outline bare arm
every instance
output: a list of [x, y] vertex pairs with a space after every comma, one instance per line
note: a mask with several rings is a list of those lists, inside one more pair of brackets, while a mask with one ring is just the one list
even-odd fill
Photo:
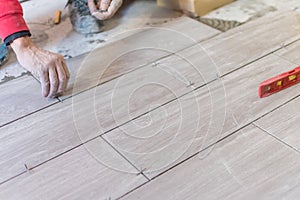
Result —
[[11, 45], [17, 56], [19, 63], [25, 68], [37, 76], [40, 80], [42, 87], [43, 96], [48, 97], [54, 97], [62, 93], [66, 88], [69, 77], [69, 72], [64, 60], [62, 56], [42, 49], [35, 45], [30, 38], [30, 32], [23, 17], [23, 11], [21, 6], [18, 0], [0, 0], [0, 36], [4, 41], [7, 45]]

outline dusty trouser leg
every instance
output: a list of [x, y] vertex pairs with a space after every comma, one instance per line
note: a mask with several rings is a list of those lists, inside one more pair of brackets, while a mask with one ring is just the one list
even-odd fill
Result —
[[78, 32], [82, 34], [86, 34], [97, 33], [102, 31], [104, 27], [102, 22], [96, 19], [95, 17], [91, 16], [87, 3], [88, 0], [69, 0], [68, 3], [69, 10], [70, 14], [71, 23], [72, 23], [74, 29]]

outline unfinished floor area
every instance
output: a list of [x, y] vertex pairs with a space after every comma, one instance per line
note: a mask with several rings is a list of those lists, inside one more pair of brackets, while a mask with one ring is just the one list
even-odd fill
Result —
[[[20, 66], [11, 55], [11, 61], [0, 69], [3, 76], [0, 85], [0, 200], [105, 199], [162, 199], [199, 199], [203, 200], [236, 199], [276, 199], [297, 200], [300, 196], [300, 84], [265, 98], [258, 98], [258, 86], [260, 82], [292, 69], [300, 65], [300, 15], [296, 8], [288, 9], [297, 2], [288, 1], [287, 9], [278, 8], [243, 21], [236, 27], [226, 31], [221, 31], [196, 19], [192, 19], [177, 12], [156, 7], [155, 1], [148, 1], [144, 11], [139, 10], [136, 15], [130, 14], [143, 4], [138, 1], [129, 4], [116, 16], [106, 32], [90, 36], [83, 36], [72, 31], [66, 15], [61, 25], [44, 24], [30, 23], [36, 33], [36, 40], [42, 47], [65, 54], [71, 74], [67, 93], [56, 99], [46, 99], [41, 96], [39, 81]], [[43, 22], [54, 13], [35, 12]], [[24, 8], [39, 5], [35, 0], [24, 3]], [[55, 39], [53, 30], [61, 30], [62, 34]], [[205, 19], [216, 18], [217, 13], [210, 13]], [[37, 17], [26, 15], [28, 21]]]

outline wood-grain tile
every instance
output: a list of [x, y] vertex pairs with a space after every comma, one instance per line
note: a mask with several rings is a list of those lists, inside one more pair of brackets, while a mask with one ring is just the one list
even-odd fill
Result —
[[181, 17], [160, 27], [155, 27], [147, 28], [143, 31], [134, 34], [130, 36], [109, 44], [103, 47], [96, 49], [87, 55], [72, 59], [68, 62], [71, 73], [70, 85], [66, 96], [72, 95], [71, 93], [75, 94], [112, 79], [147, 64], [185, 48], [193, 45], [200, 41], [212, 37], [220, 32], [187, 17]]
[[[21, 199], [25, 200], [52, 199], [96, 199], [114, 199], [126, 193], [147, 181], [147, 179], [142, 175], [137, 175], [138, 171], [133, 167], [110, 147], [103, 139], [98, 138], [93, 145], [95, 146], [97, 151], [93, 151], [93, 156], [82, 146], [60, 157], [50, 161], [17, 177], [10, 181], [0, 185], [0, 199]], [[123, 169], [125, 171], [119, 171], [114, 169], [114, 166], [107, 166], [101, 162], [107, 162], [108, 160], [116, 166]], [[96, 159], [101, 157], [101, 160]]]
[[[254, 21], [222, 34], [205, 41], [199, 43], [160, 60], [155, 63], [158, 64], [162, 67], [165, 65], [172, 66], [173, 72], [177, 72], [179, 80], [182, 76], [195, 87], [197, 87], [216, 79], [221, 76], [250, 63], [268, 54], [277, 49], [282, 48], [284, 44], [288, 43], [300, 38], [300, 24], [297, 17], [294, 12], [288, 12], [277, 14], [278, 16], [274, 17], [274, 15], [263, 17]], [[290, 52], [288, 53], [297, 52], [290, 49], [298, 43], [296, 43], [278, 51], [278, 53], [283, 52]], [[279, 33], [281, 29], [285, 29], [283, 34]], [[194, 72], [190, 74], [190, 68], [193, 68]], [[251, 36], [256, 32], [258, 32], [254, 38]], [[288, 26], [286, 29], [282, 25], [284, 24]], [[267, 31], [267, 29], [274, 29], [274, 31]], [[272, 40], [266, 39], [267, 38], [272, 38]], [[269, 23], [272, 19], [273, 23]], [[277, 38], [273, 36], [277, 34]], [[276, 29], [275, 27], [281, 27]]]
[[215, 63], [207, 53], [206, 49], [203, 48], [202, 43], [198, 44], [178, 52], [174, 54], [160, 60], [155, 63], [162, 69], [164, 69], [175, 76], [180, 80], [186, 82], [193, 88], [199, 87], [212, 81], [218, 79], [218, 68]]
[[[2, 161], [0, 164], [0, 183], [25, 171], [24, 164], [34, 167], [67, 151], [128, 121], [170, 101], [188, 92], [192, 92], [192, 88], [188, 87], [188, 82], [183, 79], [178, 79], [171, 70], [172, 66], [149, 66], [125, 75], [119, 78], [82, 93], [74, 97], [57, 104], [19, 120], [4, 127], [0, 128], [0, 158]], [[193, 72], [191, 67], [191, 73]]]
[[[72, 73], [69, 90], [66, 96], [69, 96], [72, 92], [77, 93], [84, 90], [138, 68], [141, 66], [178, 51], [183, 48], [195, 45], [196, 41], [200, 41], [218, 34], [190, 19], [181, 18], [177, 21], [158, 29], [152, 29], [138, 33], [116, 42], [95, 50], [90, 54], [84, 57], [75, 58], [69, 62]], [[300, 26], [298, 14], [294, 12], [277, 13], [260, 18], [237, 28], [221, 34], [209, 40], [202, 42], [196, 46], [181, 53], [187, 60], [196, 65], [201, 65], [197, 56], [200, 53], [205, 52], [207, 57], [214, 63], [214, 67], [217, 71], [219, 76], [226, 74], [276, 50], [282, 48], [284, 44], [294, 41], [300, 38]], [[107, 52], [114, 52], [114, 54], [107, 54]], [[196, 27], [191, 30], [190, 27]], [[75, 88], [73, 88], [76, 81]]]
[[300, 154], [296, 152], [254, 126], [250, 125], [240, 131], [217, 144], [213, 147], [186, 161], [129, 194], [122, 199], [144, 199], [203, 199], [207, 200], [230, 199], [294, 199], [288, 197], [296, 197], [300, 190], [300, 180], [299, 176], [300, 166]]
[[[300, 118], [297, 111], [300, 102], [299, 98], [296, 99], [262, 118], [254, 123], [259, 126], [271, 134], [275, 136], [281, 140], [292, 146], [296, 149], [300, 150], [300, 137], [298, 133], [299, 127], [297, 122]], [[294, 67], [298, 66], [300, 62], [300, 58], [299, 54], [300, 48], [300, 42], [298, 41], [274, 53], [275, 54], [285, 59], [290, 62], [295, 64]], [[295, 92], [295, 94], [299, 94], [299, 88], [297, 91], [297, 85], [296, 87], [289, 88]], [[278, 98], [282, 98], [283, 92], [278, 92]], [[290, 69], [286, 69], [280, 73], [288, 71]]]
[[300, 57], [299, 53], [300, 49], [300, 41], [298, 41], [294, 43], [283, 48], [278, 51], [274, 52], [274, 54], [279, 56], [295, 64], [296, 65], [300, 65]]
[[203, 87], [190, 94], [176, 100], [156, 110], [138, 118], [114, 130], [105, 134], [104, 138], [109, 141], [112, 145], [140, 169], [145, 169], [144, 173], [151, 177], [153, 177], [207, 146], [213, 143], [244, 126], [250, 123], [296, 96], [300, 89], [300, 85], [286, 90], [280, 95], [276, 94], [264, 99], [259, 98], [257, 93], [258, 83], [270, 76], [271, 77], [279, 73], [286, 68], [294, 68], [290, 63], [274, 55], [270, 55], [254, 63], [225, 77]]
[[[123, 76], [92, 89], [73, 98], [73, 105], [74, 117], [80, 119], [81, 113], [77, 113], [77, 106], [80, 110], [83, 108], [90, 113], [95, 113], [94, 117], [98, 124], [102, 133], [103, 133], [135, 118], [167, 103], [189, 92], [193, 91], [188, 74], [193, 74], [194, 79], [196, 76], [198, 83], [205, 83], [203, 76], [199, 75], [197, 70], [192, 66], [186, 65], [183, 66], [172, 63], [164, 62], [162, 64], [158, 62], [156, 65], [149, 65], [141, 69], [134, 71]], [[90, 120], [78, 120], [76, 123], [78, 128], [82, 122], [84, 127]], [[204, 58], [203, 60], [207, 65], [208, 70], [210, 66], [209, 64]], [[207, 74], [203, 73], [204, 75], [211, 76], [207, 71]]]
[[[267, 115], [255, 122], [256, 125], [262, 128], [262, 129], [275, 136], [286, 143], [290, 145], [296, 149], [300, 152], [300, 136], [299, 131], [300, 127], [299, 123], [300, 117], [298, 110], [300, 107], [300, 99], [298, 98], [294, 100]], [[299, 95], [299, 91], [298, 89], [298, 93]]]
[[[31, 166], [36, 166], [58, 155], [67, 151], [85, 141], [103, 133], [154, 108], [158, 107], [193, 89], [193, 82], [197, 87], [216, 78], [214, 70], [208, 70], [214, 67], [206, 56], [199, 56], [198, 50], [175, 55], [171, 59], [167, 58], [155, 65], [140, 69], [81, 94], [60, 104], [55, 105], [38, 113], [4, 127], [0, 129], [3, 133], [0, 140], [2, 149], [1, 154], [2, 166], [0, 182], [25, 171], [24, 164]], [[145, 169], [148, 176], [152, 177], [164, 170], [165, 164], [169, 167], [169, 160], [164, 160], [167, 153], [171, 161], [175, 159], [182, 159], [178, 153], [185, 152], [184, 157], [192, 154], [221, 137], [233, 131], [295, 96], [291, 90], [285, 90], [285, 98], [275, 99], [276, 95], [268, 100], [257, 102], [256, 89], [258, 81], [277, 74], [290, 64], [275, 57], [270, 57], [251, 65], [242, 72], [221, 79], [189, 96], [176, 100], [169, 104], [129, 123], [116, 131], [109, 140], [120, 139], [121, 143], [115, 142], [114, 146], [123, 153], [127, 150], [142, 153], [156, 150], [171, 142], [167, 150], [149, 157], [140, 154], [129, 159], [140, 168]], [[92, 53], [84, 66], [92, 66], [87, 68], [80, 68], [79, 77], [77, 77], [74, 92], [76, 93], [101, 83], [133, 70], [132, 66], [140, 66], [152, 61], [151, 55], [156, 55], [151, 49], [144, 49], [131, 54], [117, 59], [110, 67], [100, 67], [100, 71], [105, 73], [100, 80], [97, 67], [100, 59], [102, 64], [108, 61], [112, 55], [104, 56], [110, 50], [122, 53], [128, 43], [134, 47], [139, 44], [138, 39], [132, 36], [129, 40], [122, 40], [116, 45], [112, 45]], [[141, 144], [119, 135], [121, 131], [130, 133], [129, 137], [145, 141]], [[181, 44], [172, 44], [171, 38], [160, 45], [177, 49]], [[76, 58], [71, 61], [71, 68], [75, 68], [79, 61], [85, 60], [83, 55], [77, 63]], [[194, 59], [181, 60], [174, 57], [179, 55], [190, 56]], [[151, 29], [146, 36], [150, 38], [161, 34], [157, 32], [151, 33]], [[181, 134], [172, 141], [173, 135], [179, 131]], [[197, 68], [187, 68], [189, 61]], [[157, 137], [150, 142], [145, 140], [151, 138], [153, 134]], [[184, 123], [180, 124], [181, 115], [185, 116]], [[144, 63], [142, 54], [149, 55]], [[75, 83], [74, 69], [71, 84]], [[222, 80], [227, 83], [224, 88]], [[177, 29], [183, 28], [182, 23]], [[160, 134], [161, 126], [164, 133]], [[123, 64], [130, 67], [123, 68]], [[156, 168], [163, 166], [163, 170]], [[196, 33], [193, 29], [190, 33]]]
[[[1, 161], [0, 164], [0, 183], [26, 171], [25, 164], [30, 168], [38, 165], [80, 144], [81, 142], [79, 137], [76, 133], [76, 129], [72, 117], [72, 109], [71, 104], [67, 103], [59, 103], [12, 123], [0, 128], [0, 157]], [[92, 130], [87, 127], [86, 128], [87, 134]], [[82, 114], [83, 118], [86, 115]]]
[[37, 81], [33, 77], [28, 75], [25, 75], [21, 77], [1, 84], [0, 85], [0, 92], [1, 90], [0, 99], [0, 127], [7, 123], [22, 117], [45, 107], [58, 101], [55, 99], [47, 99], [42, 96], [41, 91], [41, 87]]
[[218, 68], [220, 76], [229, 73], [234, 70], [261, 57], [266, 55], [271, 52], [281, 48], [285, 45], [300, 38], [300, 14], [296, 12], [274, 12], [258, 19], [252, 21], [227, 32], [202, 43], [202, 47], [206, 49], [208, 54], [215, 63]]

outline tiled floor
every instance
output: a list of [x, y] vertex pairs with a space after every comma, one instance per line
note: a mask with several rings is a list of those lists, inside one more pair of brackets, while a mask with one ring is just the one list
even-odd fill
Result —
[[[263, 99], [259, 99], [257, 92], [258, 84], [264, 80], [293, 68], [299, 64], [300, 36], [300, 18], [296, 11], [272, 13], [224, 33], [220, 32], [201, 23], [185, 17], [180, 17], [162, 26], [138, 32], [99, 48], [91, 53], [68, 60], [72, 73], [72, 78], [68, 93], [58, 100], [48, 101], [39, 97], [38, 82], [29, 74], [1, 84], [0, 105], [0, 199], [23, 199], [27, 200], [46, 199], [229, 199], [298, 199], [300, 192], [300, 174], [299, 127], [297, 111], [299, 107], [300, 85], [295, 86]], [[109, 52], [113, 52], [118, 55], [112, 56]]]

